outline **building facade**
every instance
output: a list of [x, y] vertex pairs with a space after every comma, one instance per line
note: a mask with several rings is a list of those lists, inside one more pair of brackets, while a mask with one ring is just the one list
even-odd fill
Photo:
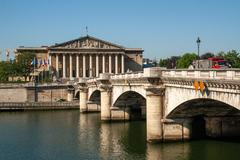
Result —
[[[128, 71], [142, 71], [142, 57], [143, 49], [139, 48], [126, 48], [88, 35], [83, 37], [62, 43], [50, 46], [46, 46], [38, 48], [24, 47], [20, 47], [15, 50], [16, 55], [23, 53], [35, 53], [38, 61], [38, 66], [40, 68], [49, 69], [51, 68], [56, 77], [66, 79], [70, 79], [82, 77], [98, 77], [100, 73], [113, 73], [115, 74], [124, 73]], [[47, 65], [42, 65], [44, 62], [48, 62]], [[39, 63], [40, 61], [43, 63]]]

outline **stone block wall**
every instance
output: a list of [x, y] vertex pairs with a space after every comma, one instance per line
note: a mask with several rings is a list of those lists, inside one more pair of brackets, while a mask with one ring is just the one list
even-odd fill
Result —
[[[34, 102], [35, 100], [35, 91], [34, 87], [10, 87], [8, 88], [0, 88], [0, 102]], [[68, 92], [67, 87], [59, 87], [53, 86], [55, 87], [39, 87], [37, 93], [38, 98], [38, 102], [54, 102], [60, 99], [63, 99], [67, 100], [67, 96]]]
[[58, 90], [57, 88], [53, 89], [49, 89], [45, 88], [46, 89], [40, 89], [38, 92], [38, 100], [39, 102], [43, 102], [56, 101], [60, 99], [64, 99], [67, 100], [67, 91], [68, 93], [67, 89], [59, 88]]
[[0, 88], [0, 102], [23, 102], [27, 101], [27, 90], [24, 88]]

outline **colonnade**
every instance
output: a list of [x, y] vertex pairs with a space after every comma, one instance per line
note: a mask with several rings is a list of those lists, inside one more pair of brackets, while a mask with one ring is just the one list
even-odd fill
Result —
[[[62, 71], [61, 77], [64, 78], [70, 78], [70, 79], [74, 77], [78, 78], [81, 77], [99, 77], [100, 72], [101, 73], [112, 73], [116, 74], [125, 72], [124, 63], [125, 65], [125, 55], [120, 53], [116, 54], [104, 54], [106, 53], [100, 54], [68, 54], [62, 53], [64, 54], [49, 54], [50, 65], [54, 64], [52, 59], [54, 56], [55, 60], [55, 66], [53, 66], [56, 70], [57, 76], [60, 77], [59, 72], [60, 68], [59, 64], [62, 63], [61, 67]], [[69, 73], [67, 76], [66, 69], [69, 68]], [[69, 63], [67, 63], [67, 61], [66, 56], [69, 56], [68, 61], [69, 59]], [[73, 71], [75, 71], [75, 74], [73, 74]], [[80, 60], [81, 57], [81, 62]], [[75, 66], [76, 68], [73, 67]], [[95, 71], [94, 73], [92, 72]], [[81, 76], [80, 74], [81, 71]]]

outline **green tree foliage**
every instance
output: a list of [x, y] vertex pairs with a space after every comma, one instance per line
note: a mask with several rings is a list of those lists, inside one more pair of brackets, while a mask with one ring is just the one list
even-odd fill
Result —
[[225, 52], [222, 51], [218, 53], [217, 52], [216, 57], [223, 58], [224, 58]]
[[177, 68], [187, 68], [191, 65], [193, 61], [197, 59], [197, 55], [194, 53], [185, 53], [181, 58], [177, 60]]
[[235, 50], [231, 50], [229, 51], [225, 54], [223, 54], [224, 59], [228, 61], [231, 65], [232, 68], [240, 68], [240, 53], [239, 53]]
[[160, 59], [159, 64], [160, 67], [166, 67], [167, 65], [167, 60], [169, 59]]
[[18, 55], [16, 59], [15, 66], [18, 68], [14, 68], [17, 70], [18, 75], [26, 76], [30, 76], [28, 75], [32, 72], [33, 68], [33, 65], [32, 67], [31, 63], [34, 58], [35, 54], [31, 53], [23, 53], [19, 55]]
[[32, 67], [31, 63], [34, 58], [35, 54], [31, 53], [26, 53], [22, 54], [19, 54], [15, 60], [10, 62], [4, 61], [0, 62], [0, 81], [3, 82], [8, 81], [9, 76], [10, 77], [17, 76], [29, 76], [33, 69], [33, 65]]
[[172, 56], [172, 57], [164, 59], [160, 59], [160, 62], [159, 63], [160, 67], [166, 67], [168, 69], [176, 68], [176, 66], [177, 60], [181, 57], [176, 56]]
[[4, 62], [0, 62], [0, 81], [7, 81], [8, 79], [8, 77], [11, 73], [12, 67], [11, 69], [11, 64], [9, 63]]

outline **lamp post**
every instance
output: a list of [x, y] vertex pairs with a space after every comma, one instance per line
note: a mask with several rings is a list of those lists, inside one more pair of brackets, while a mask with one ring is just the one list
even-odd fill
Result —
[[198, 36], [196, 43], [197, 43], [198, 51], [198, 70], [199, 68], [199, 62], [200, 58], [199, 53], [199, 49], [201, 41], [199, 37]]

